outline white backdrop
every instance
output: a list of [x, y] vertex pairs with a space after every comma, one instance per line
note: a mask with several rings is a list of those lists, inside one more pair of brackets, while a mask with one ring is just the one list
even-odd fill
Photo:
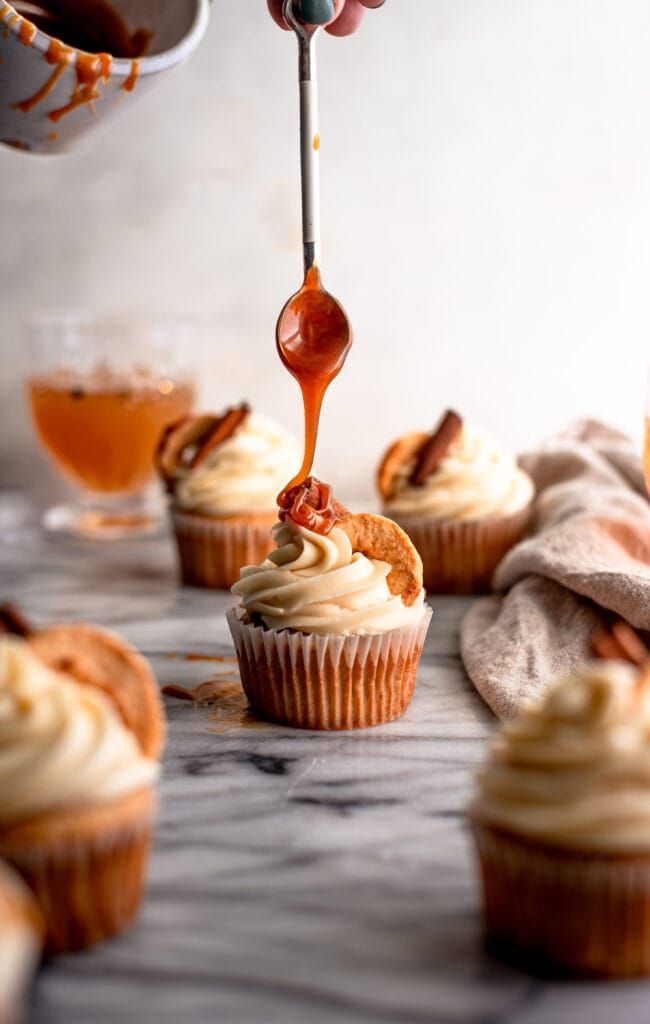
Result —
[[[641, 436], [650, 325], [650, 9], [647, 0], [388, 0], [383, 10], [368, 15], [362, 31], [350, 40], [323, 39], [320, 49], [325, 283], [347, 306], [356, 331], [356, 348], [326, 407], [317, 470], [348, 493], [369, 492], [377, 455], [395, 433], [431, 425], [443, 406], [453, 404], [515, 448], [529, 445], [579, 414], [599, 415]], [[247, 398], [288, 425], [300, 428], [301, 412], [297, 387], [275, 358], [274, 319], [300, 278], [295, 41], [272, 26], [263, 0], [214, 0], [220, 14], [193, 60], [75, 156], [50, 159], [0, 152], [0, 282], [2, 359], [0, 465], [5, 482], [23, 478], [34, 446], [24, 408], [18, 361], [25, 312], [66, 307], [198, 315], [210, 331], [204, 401], [216, 405]]]

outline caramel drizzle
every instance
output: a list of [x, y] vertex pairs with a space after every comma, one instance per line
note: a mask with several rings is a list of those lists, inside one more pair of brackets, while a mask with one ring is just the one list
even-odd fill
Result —
[[37, 33], [37, 29], [35, 25], [26, 19], [23, 19], [20, 28], [20, 38], [22, 43], [26, 46], [31, 46]]
[[58, 40], [52, 39], [45, 56], [46, 62], [51, 65], [56, 65], [55, 70], [41, 88], [31, 97], [14, 105], [14, 109], [19, 109], [25, 113], [29, 112], [47, 97], [53, 90], [72, 60], [74, 53], [72, 49]]
[[3, 33], [4, 39], [8, 39], [10, 32], [11, 28], [20, 20], [20, 16], [14, 12], [4, 25], [4, 29]]
[[122, 87], [126, 92], [132, 92], [139, 78], [140, 72], [140, 59], [133, 59], [131, 67], [131, 71], [128, 77], [125, 81]]
[[308, 477], [303, 483], [290, 488], [279, 495], [278, 502], [280, 509], [279, 517], [282, 522], [289, 520], [298, 526], [323, 535], [328, 535], [336, 524], [341, 520], [346, 511], [342, 505], [334, 499], [332, 487], [313, 477]]
[[[61, 107], [49, 112], [48, 118], [55, 123], [68, 114], [84, 105], [88, 105], [94, 114], [94, 102], [102, 96], [99, 87], [100, 81], [107, 85], [112, 71], [112, 56], [107, 53], [93, 54], [78, 52], [75, 66], [76, 78], [75, 88], [69, 101]], [[75, 51], [57, 39], [53, 39], [45, 56], [48, 64], [56, 66], [54, 71], [41, 88], [31, 97], [14, 105], [16, 109], [28, 113], [51, 94], [65, 71], [72, 63]]]
[[76, 85], [70, 101], [62, 107], [50, 112], [48, 116], [51, 121], [55, 123], [68, 114], [82, 106], [88, 104], [93, 114], [95, 113], [94, 106], [94, 101], [102, 97], [99, 88], [100, 79], [105, 84], [109, 81], [112, 65], [112, 58], [110, 54], [106, 53], [93, 54], [79, 53], [76, 64]]

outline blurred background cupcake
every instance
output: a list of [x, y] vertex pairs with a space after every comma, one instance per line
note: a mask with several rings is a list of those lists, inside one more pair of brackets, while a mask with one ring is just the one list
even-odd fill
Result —
[[423, 560], [425, 588], [432, 593], [478, 593], [489, 589], [495, 569], [504, 555], [523, 535], [535, 490], [530, 477], [518, 467], [515, 457], [498, 446], [485, 434], [464, 422], [456, 412], [448, 411], [432, 434], [414, 433], [402, 436], [387, 451], [378, 469], [378, 486], [384, 505], [384, 513], [400, 524], [411, 538]]
[[33, 897], [18, 875], [5, 863], [0, 860], [0, 1021], [4, 1024], [15, 1024], [24, 1019], [25, 992], [41, 956], [43, 936], [43, 922]]
[[491, 942], [508, 955], [539, 967], [550, 964], [575, 973], [616, 977], [650, 974], [650, 680], [647, 673], [613, 661], [596, 662], [554, 686], [544, 700], [522, 711], [515, 720], [504, 725], [478, 778], [478, 791], [470, 814], [482, 873], [486, 931]]
[[[117, 637], [91, 627], [55, 627], [28, 638], [14, 636], [0, 639], [0, 858], [10, 862], [31, 888], [46, 922], [46, 946], [51, 952], [84, 948], [121, 930], [136, 916], [145, 878], [155, 810], [155, 789], [163, 730], [159, 699], [152, 699], [157, 689], [147, 663]], [[56, 671], [51, 664], [67, 665], [66, 671]]]
[[170, 513], [177, 543], [183, 582], [191, 585], [228, 589], [238, 579], [241, 566], [256, 563], [264, 559], [272, 547], [270, 532], [277, 519], [277, 496], [300, 466], [301, 454], [297, 441], [288, 432], [268, 418], [251, 410], [246, 403], [220, 414], [189, 417], [172, 426], [163, 437], [158, 454], [158, 466], [170, 497]]

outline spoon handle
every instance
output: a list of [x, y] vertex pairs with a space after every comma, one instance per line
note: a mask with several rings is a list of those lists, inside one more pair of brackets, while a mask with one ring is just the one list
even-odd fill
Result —
[[300, 119], [300, 140], [303, 248], [305, 274], [314, 266], [320, 266], [321, 248], [320, 223], [320, 195], [319, 152], [320, 144], [318, 106], [318, 89], [315, 39], [319, 28], [306, 25], [296, 18], [294, 0], [284, 0], [284, 18], [297, 35], [299, 47]]

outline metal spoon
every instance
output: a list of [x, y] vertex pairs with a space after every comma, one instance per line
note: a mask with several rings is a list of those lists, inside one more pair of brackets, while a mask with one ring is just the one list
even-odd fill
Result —
[[301, 470], [288, 487], [301, 482], [309, 475], [314, 459], [317, 432], [323, 398], [328, 386], [341, 370], [352, 343], [352, 330], [346, 314], [340, 303], [322, 287], [320, 273], [320, 219], [318, 97], [315, 45], [318, 27], [305, 25], [296, 15], [296, 0], [285, 0], [283, 11], [286, 22], [296, 34], [299, 46], [301, 188], [302, 204], [303, 253], [305, 276], [302, 288], [287, 302], [280, 315], [276, 330], [276, 344], [283, 363], [297, 380], [301, 388], [305, 410], [305, 452]]

